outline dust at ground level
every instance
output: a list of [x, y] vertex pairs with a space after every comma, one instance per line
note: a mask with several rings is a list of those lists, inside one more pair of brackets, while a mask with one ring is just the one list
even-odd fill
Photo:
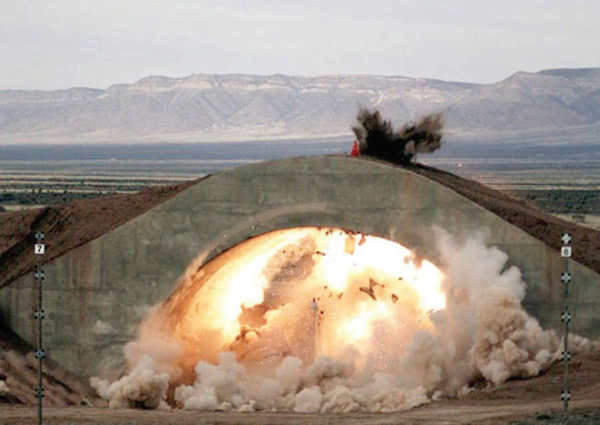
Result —
[[[112, 410], [105, 407], [65, 406], [50, 406], [44, 409], [44, 424], [152, 424], [161, 425], [170, 423], [185, 424], [253, 424], [257, 425], [278, 424], [358, 425], [375, 424], [385, 425], [390, 424], [516, 424], [520, 425], [539, 424], [600, 424], [600, 350], [576, 354], [572, 360], [570, 378], [571, 399], [569, 416], [563, 415], [563, 404], [559, 398], [563, 389], [564, 368], [562, 362], [556, 362], [547, 370], [538, 376], [530, 379], [513, 379], [497, 386], [475, 383], [474, 390], [461, 399], [445, 399], [420, 406], [402, 413], [382, 414], [357, 413], [347, 414], [306, 414], [262, 412], [252, 413], [184, 411], [176, 408], [170, 411]], [[36, 403], [20, 404], [0, 404], [0, 424], [22, 425], [36, 423]]]
[[[483, 402], [479, 400], [460, 400], [436, 402], [416, 408], [404, 413], [380, 414], [357, 413], [351, 414], [303, 414], [270, 412], [248, 413], [183, 411], [179, 410], [165, 411], [111, 410], [107, 408], [69, 407], [52, 407], [44, 410], [44, 424], [156, 424], [172, 423], [183, 424], [250, 424], [256, 425], [279, 424], [289, 425], [294, 424], [334, 425], [341, 424], [356, 425], [379, 424], [456, 424], [554, 424], [561, 423], [589, 425], [600, 423], [600, 408], [598, 399], [577, 400], [572, 403], [570, 413], [565, 415], [562, 410], [562, 401], [554, 399], [534, 402], [525, 402], [498, 400]], [[0, 424], [22, 425], [35, 423], [37, 416], [36, 408], [32, 406], [1, 406], [0, 411]]]

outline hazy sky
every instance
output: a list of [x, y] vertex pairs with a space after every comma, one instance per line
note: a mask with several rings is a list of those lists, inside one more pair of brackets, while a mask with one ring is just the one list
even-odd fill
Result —
[[600, 0], [330, 0], [238, 0], [0, 0], [0, 89], [52, 89], [80, 86], [105, 88], [114, 83], [130, 83], [149, 75], [180, 77], [195, 73], [240, 73], [308, 75], [355, 73], [423, 77], [472, 82], [495, 82], [519, 70], [530, 71], [560, 67], [600, 67]]

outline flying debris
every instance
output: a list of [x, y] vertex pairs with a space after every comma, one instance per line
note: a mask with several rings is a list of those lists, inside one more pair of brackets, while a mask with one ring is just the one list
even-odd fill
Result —
[[377, 301], [377, 300], [374, 293], [374, 287], [377, 286], [381, 286], [380, 284], [373, 280], [374, 279], [369, 278], [369, 286], [367, 287], [360, 287], [359, 289], [360, 291], [365, 293], [370, 296], [373, 300]]

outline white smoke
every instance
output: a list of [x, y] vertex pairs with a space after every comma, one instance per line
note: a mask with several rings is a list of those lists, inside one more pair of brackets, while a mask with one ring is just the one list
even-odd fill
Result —
[[169, 375], [166, 373], [156, 373], [154, 361], [147, 355], [142, 357], [135, 367], [130, 373], [119, 380], [112, 383], [95, 377], [91, 378], [90, 382], [92, 386], [97, 392], [99, 396], [109, 401], [109, 408], [144, 408], [148, 409], [165, 408], [169, 408], [166, 402], [166, 394], [169, 384]]
[[302, 368], [302, 360], [292, 357], [286, 357], [281, 363], [272, 377], [249, 375], [243, 365], [238, 363], [233, 352], [220, 353], [217, 366], [201, 361], [196, 368], [196, 380], [192, 386], [182, 385], [175, 389], [175, 401], [180, 408], [191, 410], [222, 411], [233, 410], [241, 411], [278, 410], [312, 413], [319, 412], [342, 413], [363, 411], [380, 412], [406, 410], [429, 401], [424, 387], [404, 389], [393, 382], [393, 377], [378, 373], [374, 377], [354, 376], [352, 366], [324, 356], [319, 357], [307, 368]]
[[[583, 353], [587, 353], [596, 351], [600, 350], [600, 340], [591, 340], [587, 338], [583, 337], [579, 335], [569, 335], [569, 350], [572, 354]], [[554, 354], [554, 359], [558, 359], [562, 352], [559, 348]], [[563, 348], [564, 339], [561, 339], [559, 346]]]
[[[372, 356], [359, 363], [354, 352], [346, 352], [338, 358], [319, 356], [309, 365], [293, 355], [275, 359], [276, 367], [257, 368], [243, 363], [232, 350], [219, 353], [215, 365], [204, 360], [197, 363], [191, 376], [185, 377], [180, 364], [175, 361], [183, 350], [173, 341], [165, 340], [151, 319], [142, 326], [138, 340], [128, 345], [125, 354], [132, 367], [131, 372], [116, 382], [92, 378], [92, 384], [100, 396], [108, 400], [111, 408], [124, 407], [160, 408], [169, 405], [188, 410], [221, 411], [290, 411], [306, 413], [388, 412], [401, 411], [444, 397], [459, 397], [469, 392], [473, 383], [483, 381], [497, 385], [513, 377], [525, 378], [535, 376], [549, 367], [561, 351], [560, 342], [554, 331], [542, 329], [536, 319], [528, 315], [521, 305], [526, 286], [517, 267], [507, 267], [508, 256], [497, 248], [486, 246], [484, 235], [476, 235], [460, 245], [448, 235], [438, 231], [439, 247], [443, 257], [445, 309], [430, 313], [432, 329], [415, 328], [406, 346], [390, 344], [386, 349], [384, 359], [394, 359], [387, 370], [382, 371]], [[571, 352], [600, 348], [585, 338], [573, 337]], [[167, 398], [169, 386], [173, 390], [171, 398]]]
[[4, 380], [0, 380], [0, 395], [5, 395], [10, 393], [10, 390], [8, 386]]
[[459, 389], [456, 384], [464, 385], [474, 380], [482, 378], [497, 385], [512, 377], [529, 377], [537, 375], [552, 362], [552, 354], [558, 349], [558, 340], [554, 331], [542, 329], [536, 319], [529, 316], [520, 304], [524, 298], [526, 285], [518, 268], [514, 266], [507, 268], [508, 256], [496, 247], [486, 247], [483, 233], [471, 238], [460, 246], [445, 233], [439, 232], [440, 251], [444, 257], [446, 278], [444, 285], [447, 296], [447, 306], [436, 318], [436, 339], [443, 348], [444, 355], [430, 348], [421, 352], [420, 362], [429, 353], [438, 353], [432, 363], [444, 366], [445, 371], [454, 375], [454, 382], [448, 382], [447, 392], [452, 393]]
[[97, 320], [92, 329], [92, 332], [97, 335], [108, 335], [114, 333], [116, 330], [111, 324], [100, 320]]

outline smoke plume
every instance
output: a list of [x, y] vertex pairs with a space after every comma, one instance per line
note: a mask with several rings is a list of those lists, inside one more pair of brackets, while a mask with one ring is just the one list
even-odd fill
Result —
[[374, 157], [405, 165], [414, 160], [419, 153], [431, 153], [440, 149], [442, 140], [443, 118], [443, 113], [435, 113], [424, 117], [413, 123], [407, 123], [394, 132], [391, 120], [383, 120], [378, 110], [371, 111], [361, 107], [357, 116], [358, 126], [351, 127], [358, 140], [361, 153], [365, 155]]

